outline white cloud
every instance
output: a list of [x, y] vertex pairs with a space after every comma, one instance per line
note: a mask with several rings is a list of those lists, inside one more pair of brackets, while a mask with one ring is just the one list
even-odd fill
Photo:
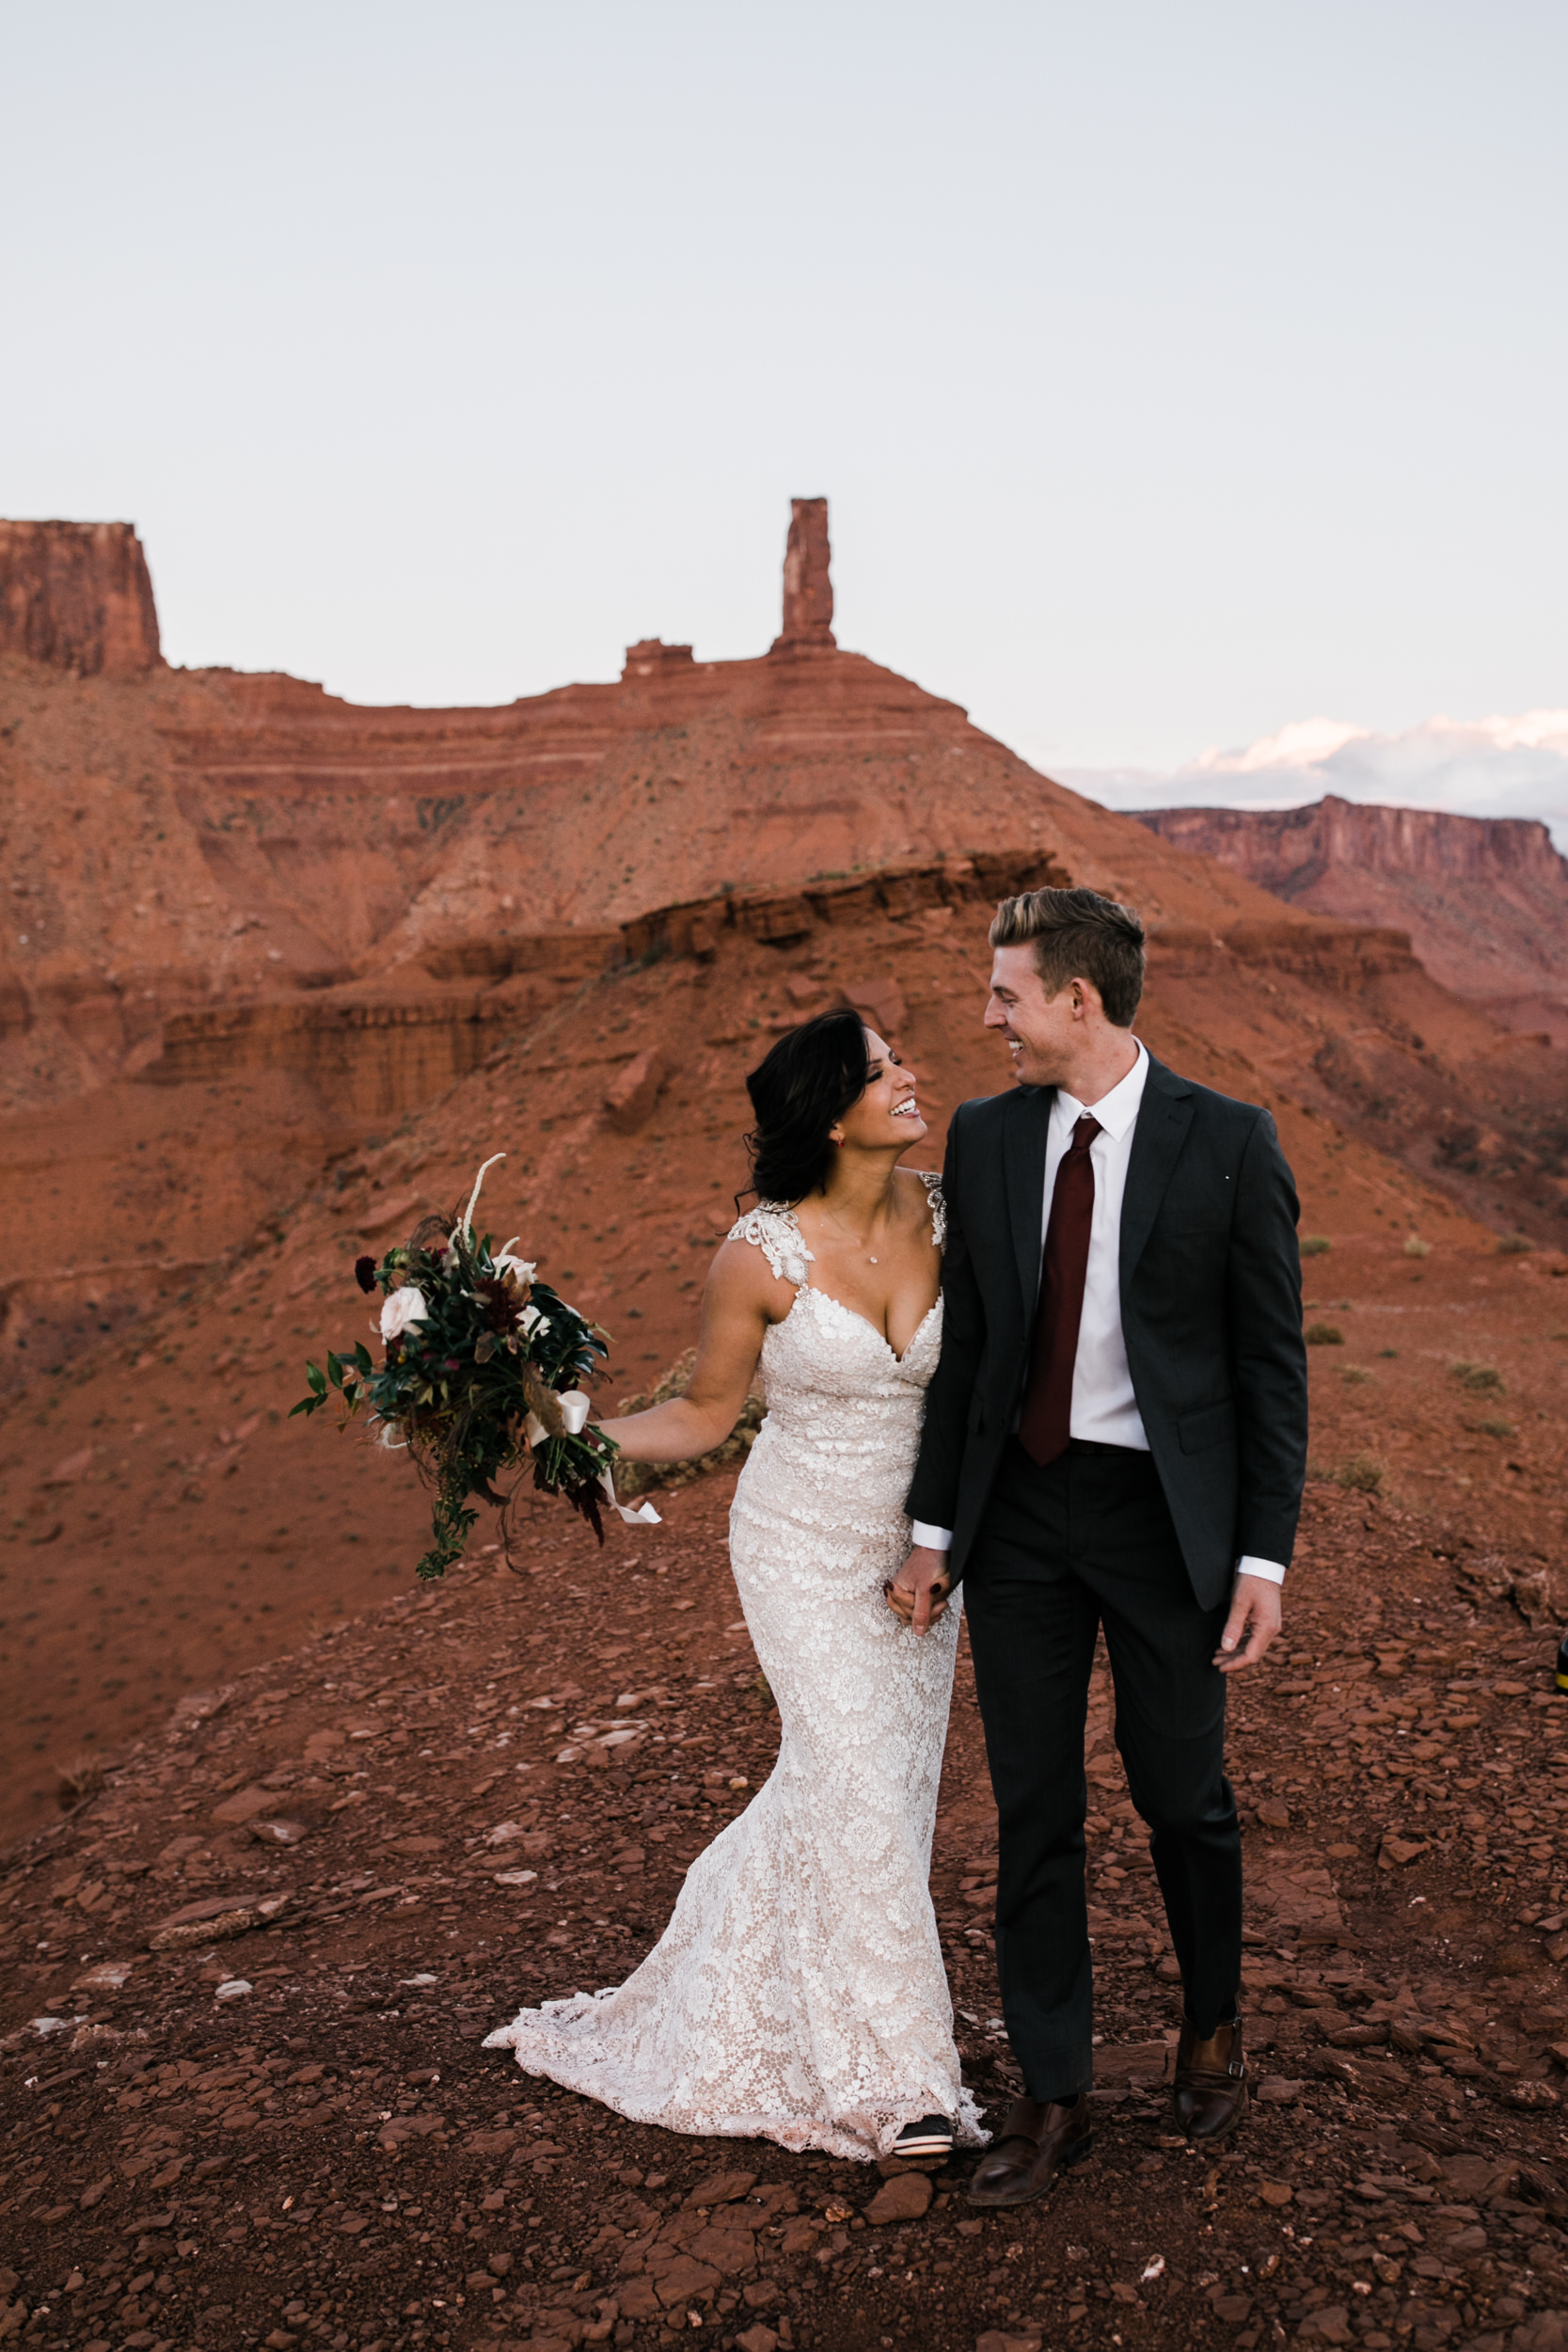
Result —
[[1198, 804], [1259, 809], [1302, 805], [1331, 792], [1350, 801], [1433, 809], [1481, 817], [1506, 816], [1540, 818], [1549, 826], [1557, 848], [1568, 852], [1568, 709], [1542, 709], [1518, 715], [1460, 720], [1438, 716], [1393, 735], [1322, 717], [1291, 723], [1247, 747], [1225, 750], [1211, 748], [1173, 770], [1049, 768], [1059, 780], [1115, 809]]

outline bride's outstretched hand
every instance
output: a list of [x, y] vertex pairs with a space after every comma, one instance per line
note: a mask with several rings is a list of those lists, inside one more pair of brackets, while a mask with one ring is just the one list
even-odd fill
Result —
[[946, 1613], [950, 1582], [945, 1553], [918, 1546], [909, 1553], [895, 1580], [883, 1586], [889, 1605], [918, 1634], [923, 1634]]

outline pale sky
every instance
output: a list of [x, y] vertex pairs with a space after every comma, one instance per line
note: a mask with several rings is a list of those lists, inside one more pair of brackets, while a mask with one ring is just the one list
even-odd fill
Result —
[[0, 514], [134, 520], [150, 553], [170, 660], [288, 669], [365, 701], [484, 702], [617, 673], [626, 643], [656, 633], [718, 658], [763, 651], [774, 631], [790, 494], [831, 499], [840, 641], [919, 679], [1045, 767], [1165, 774], [1315, 717], [1398, 739], [1441, 712], [1464, 723], [1568, 707], [1568, 12], [1559, 0], [308, 0], [0, 1]]

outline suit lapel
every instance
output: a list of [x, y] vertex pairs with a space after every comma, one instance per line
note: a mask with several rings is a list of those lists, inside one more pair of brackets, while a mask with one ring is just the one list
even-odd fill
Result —
[[1033, 1322], [1039, 1292], [1043, 1225], [1043, 1185], [1050, 1119], [1055, 1089], [1021, 1089], [1014, 1097], [1005, 1148], [1006, 1184], [1010, 1225], [1026, 1325]]
[[1190, 1087], [1151, 1057], [1134, 1131], [1122, 1205], [1119, 1249], [1119, 1284], [1123, 1299], [1142, 1254], [1192, 1121], [1195, 1103]]

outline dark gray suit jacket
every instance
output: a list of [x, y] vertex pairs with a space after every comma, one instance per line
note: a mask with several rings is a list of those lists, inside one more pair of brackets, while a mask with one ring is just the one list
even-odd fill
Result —
[[[1290, 1564], [1307, 1466], [1307, 1401], [1295, 1191], [1271, 1114], [1181, 1079], [1151, 1057], [1132, 1141], [1121, 1216], [1119, 1273], [1123, 1337], [1136, 1401], [1198, 1604], [1212, 1609], [1227, 1594], [1238, 1556], [1249, 1554]], [[952, 1576], [962, 1578], [1023, 1392], [1040, 1283], [1044, 1167], [1053, 1089], [1025, 1088], [959, 1105], [950, 1128], [943, 1179], [947, 1216], [942, 1354], [928, 1393], [919, 1457], [906, 1506], [911, 1518], [953, 1529]]]

